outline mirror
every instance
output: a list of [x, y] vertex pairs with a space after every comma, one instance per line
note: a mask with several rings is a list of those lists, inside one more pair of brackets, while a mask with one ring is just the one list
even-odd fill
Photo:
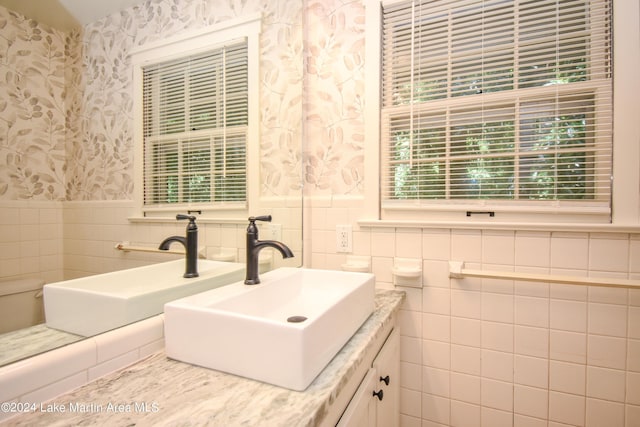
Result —
[[[49, 283], [183, 258], [179, 255], [116, 250], [116, 245], [128, 242], [124, 247], [153, 248], [170, 235], [184, 235], [186, 224], [170, 218], [135, 218], [132, 77], [129, 50], [179, 33], [221, 23], [229, 18], [261, 13], [259, 106], [260, 110], [260, 170], [254, 198], [249, 201], [248, 215], [272, 214], [273, 222], [261, 226], [261, 239], [279, 239], [291, 248], [296, 257], [286, 262], [277, 255], [266, 261], [272, 267], [302, 265], [302, 150], [303, 0], [295, 2], [247, 2], [236, 0], [197, 3], [179, 0], [144, 1], [66, 33], [0, 6], [0, 52], [6, 52], [8, 65], [0, 79], [0, 87], [6, 96], [0, 97], [0, 156], [7, 165], [0, 168], [0, 240], [0, 280], [35, 276]], [[228, 257], [243, 263], [247, 214], [226, 214], [198, 220], [200, 254], [212, 260]], [[0, 366], [82, 338], [58, 335], [41, 325], [0, 334]], [[16, 356], [8, 353], [17, 348], [27, 351]]]

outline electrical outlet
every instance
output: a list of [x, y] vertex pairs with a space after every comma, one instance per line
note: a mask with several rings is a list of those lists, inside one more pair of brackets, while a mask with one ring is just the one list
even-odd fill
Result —
[[336, 233], [337, 253], [351, 253], [353, 249], [352, 248], [352, 225], [336, 225]]
[[269, 239], [279, 241], [283, 240], [282, 239], [282, 224], [276, 223], [270, 223], [270, 234]]

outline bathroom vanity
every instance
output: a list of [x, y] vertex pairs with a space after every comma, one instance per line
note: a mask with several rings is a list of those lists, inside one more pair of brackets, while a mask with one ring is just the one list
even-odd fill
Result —
[[162, 351], [117, 372], [107, 375], [72, 392], [37, 406], [33, 411], [7, 420], [10, 425], [53, 425], [57, 423], [69, 425], [179, 425], [246, 426], [305, 426], [366, 425], [379, 425], [390, 426], [397, 425], [399, 416], [399, 337], [396, 317], [404, 296], [404, 292], [376, 290], [375, 309], [372, 314], [304, 392], [299, 392], [169, 359]]

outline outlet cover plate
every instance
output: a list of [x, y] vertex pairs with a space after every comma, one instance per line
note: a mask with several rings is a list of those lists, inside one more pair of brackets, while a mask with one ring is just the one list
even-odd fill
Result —
[[352, 244], [352, 225], [336, 225], [336, 251], [339, 253], [350, 253], [353, 251]]

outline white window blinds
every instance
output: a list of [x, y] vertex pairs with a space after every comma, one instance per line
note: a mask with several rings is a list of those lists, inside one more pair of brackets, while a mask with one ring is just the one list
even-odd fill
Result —
[[383, 207], [463, 202], [484, 204], [493, 200], [527, 204], [552, 202], [555, 206], [582, 205], [609, 207], [610, 193], [612, 129], [611, 34], [611, 6], [607, 0], [488, 0], [420, 1], [416, 0], [390, 4], [382, 8], [382, 106], [381, 110], [382, 174], [381, 190]]
[[144, 200], [144, 205], [148, 207], [198, 203], [244, 203], [246, 196], [246, 156], [248, 121], [248, 69], [247, 44], [245, 40], [206, 53], [143, 67]]

